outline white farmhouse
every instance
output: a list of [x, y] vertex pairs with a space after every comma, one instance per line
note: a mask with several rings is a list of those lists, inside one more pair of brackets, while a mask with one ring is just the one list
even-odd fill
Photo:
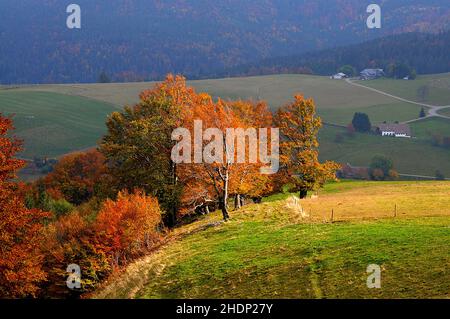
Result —
[[335, 74], [330, 77], [332, 79], [338, 80], [342, 79], [347, 78], [347, 75], [344, 73], [340, 72], [340, 73]]
[[377, 126], [377, 131], [381, 136], [400, 137], [407, 138], [411, 138], [411, 130], [408, 124], [381, 124]]

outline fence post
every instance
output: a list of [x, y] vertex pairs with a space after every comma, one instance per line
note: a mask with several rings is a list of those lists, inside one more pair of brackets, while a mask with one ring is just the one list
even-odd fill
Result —
[[394, 218], [398, 217], [397, 216], [397, 204], [395, 204]]
[[332, 209], [331, 218], [331, 223], [335, 222], [334, 221], [334, 209]]

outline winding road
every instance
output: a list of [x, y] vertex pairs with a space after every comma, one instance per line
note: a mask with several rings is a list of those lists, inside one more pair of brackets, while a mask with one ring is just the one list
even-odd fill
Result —
[[418, 118], [404, 122], [404, 124], [410, 123], [422, 120], [432, 117], [438, 117], [448, 119], [450, 120], [450, 117], [438, 113], [444, 109], [450, 108], [450, 105], [440, 106], [432, 105], [413, 101], [397, 96], [390, 94], [380, 90], [376, 89], [357, 83], [353, 82], [352, 79], [346, 79], [346, 82], [351, 85], [367, 89], [380, 94], [393, 98], [400, 101], [421, 106], [427, 108], [427, 115], [422, 118]]

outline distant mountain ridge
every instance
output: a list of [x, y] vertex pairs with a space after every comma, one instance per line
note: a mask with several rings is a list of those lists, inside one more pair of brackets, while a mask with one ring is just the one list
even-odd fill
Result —
[[380, 30], [369, 30], [366, 26], [366, 8], [373, 0], [215, 0], [75, 0], [82, 10], [82, 30], [69, 30], [66, 26], [66, 7], [69, 3], [53, 0], [1, 0], [0, 7], [0, 83], [48, 83], [95, 82], [102, 71], [115, 81], [130, 81], [159, 79], [169, 72], [184, 73], [192, 78], [208, 76], [220, 70], [273, 57], [299, 54], [311, 51], [357, 43], [389, 35], [413, 31], [418, 31], [435, 33], [450, 28], [450, 4], [448, 0], [379, 0], [382, 10], [383, 24]]

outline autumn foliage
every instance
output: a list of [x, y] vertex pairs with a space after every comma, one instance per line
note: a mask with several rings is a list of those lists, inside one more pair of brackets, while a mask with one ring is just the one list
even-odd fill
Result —
[[12, 128], [12, 121], [0, 115], [0, 253], [0, 297], [9, 298], [36, 296], [39, 286], [46, 278], [46, 274], [43, 269], [43, 263], [44, 257], [40, 245], [44, 228], [43, 223], [48, 214], [34, 209], [30, 210], [25, 207], [23, 197], [18, 185], [10, 180], [15, 177], [16, 171], [24, 165], [23, 161], [14, 159], [15, 154], [22, 148], [19, 140], [8, 138], [8, 133]]
[[[13, 126], [11, 120], [0, 116], [0, 297], [17, 297], [38, 296], [40, 291], [47, 297], [67, 297], [91, 291], [112, 272], [159, 245], [163, 240], [166, 226], [173, 227], [183, 217], [220, 209], [225, 220], [230, 219], [229, 204], [233, 199], [236, 210], [249, 201], [257, 203], [264, 197], [280, 191], [284, 185], [289, 185], [303, 197], [310, 191], [320, 188], [327, 180], [334, 179], [338, 165], [332, 162], [319, 163], [317, 135], [322, 123], [315, 113], [314, 102], [300, 95], [273, 115], [266, 102], [216, 99], [205, 93], [199, 93], [187, 86], [184, 77], [169, 75], [165, 81], [141, 93], [139, 103], [122, 111], [111, 114], [106, 123], [108, 131], [99, 145], [99, 150], [70, 154], [62, 158], [49, 175], [26, 188], [12, 181], [17, 171], [25, 164], [14, 157], [21, 147], [20, 141], [6, 136]], [[195, 123], [201, 121], [202, 131], [217, 132], [201, 138], [202, 163], [192, 161], [195, 155], [186, 153], [188, 161], [174, 162], [172, 155], [181, 140], [174, 138], [174, 130], [182, 127], [187, 135], [195, 136]], [[267, 142], [272, 141], [274, 127], [280, 130], [280, 171], [264, 175], [262, 168], [268, 165], [260, 157], [262, 131], [267, 132]], [[82, 270], [81, 289], [70, 290], [66, 287], [67, 267], [71, 264], [78, 264]], [[232, 135], [231, 139], [236, 147], [230, 149], [225, 132], [229, 130], [244, 132], [244, 138]], [[189, 139], [185, 144], [187, 150], [194, 149], [195, 138]], [[279, 154], [267, 145], [271, 156]], [[55, 212], [52, 216], [35, 207]], [[257, 138], [257, 147], [249, 140]], [[210, 155], [215, 159], [208, 161], [204, 159]], [[258, 153], [256, 161], [249, 161]], [[210, 154], [203, 152], [209, 148]]]
[[104, 192], [109, 179], [107, 172], [106, 161], [105, 157], [95, 149], [86, 152], [70, 154], [62, 158], [55, 166], [53, 171], [43, 179], [48, 193], [53, 193], [57, 198], [59, 193], [69, 202], [76, 205], [89, 201], [92, 197], [105, 195]]
[[322, 125], [320, 118], [316, 117], [314, 101], [311, 99], [306, 99], [301, 95], [296, 95], [293, 102], [280, 108], [277, 112], [275, 117], [275, 121], [281, 132], [280, 155], [280, 159], [282, 166], [281, 173], [283, 176], [285, 183], [295, 185], [293, 190], [299, 191], [301, 199], [307, 196], [308, 191], [316, 190], [324, 185], [327, 180], [336, 180], [336, 172], [341, 166], [331, 161], [320, 163], [318, 157], [318, 148], [319, 144], [317, 138], [319, 130]]
[[160, 235], [158, 229], [161, 223], [161, 213], [157, 199], [151, 196], [147, 196], [143, 191], [136, 191], [133, 193], [123, 192], [119, 192], [117, 200], [107, 200], [104, 204], [98, 215], [94, 227], [97, 239], [96, 246], [97, 249], [103, 251], [111, 262], [113, 266], [118, 266], [122, 264], [126, 264], [127, 260], [137, 256], [143, 252], [151, 249], [154, 244], [160, 240]]
[[[125, 266], [128, 262], [148, 251], [161, 241], [162, 235], [160, 226], [161, 222], [161, 214], [157, 200], [153, 197], [145, 195], [142, 191], [135, 191], [134, 193], [120, 192], [115, 200], [106, 200], [94, 218], [89, 214], [91, 209], [81, 209], [66, 216], [61, 217], [47, 228], [44, 249], [47, 259], [45, 265], [50, 278], [49, 285], [46, 289], [47, 293], [53, 296], [62, 297], [91, 291], [106, 277], [115, 269], [121, 266]], [[78, 264], [82, 270], [81, 279], [81, 289], [73, 291], [67, 290], [66, 281], [67, 276], [66, 267], [71, 264]]]

